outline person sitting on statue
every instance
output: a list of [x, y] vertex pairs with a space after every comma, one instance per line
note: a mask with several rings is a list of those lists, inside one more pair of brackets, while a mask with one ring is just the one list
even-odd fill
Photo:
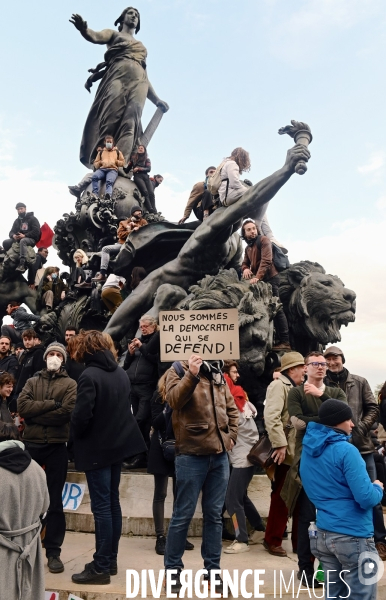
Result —
[[94, 163], [95, 171], [92, 176], [92, 193], [99, 196], [100, 181], [105, 180], [106, 182], [106, 188], [105, 199], [111, 199], [114, 184], [118, 175], [118, 168], [124, 166], [125, 161], [123, 155], [114, 144], [114, 140], [112, 136], [108, 135], [105, 138], [105, 148], [98, 147], [97, 155]]
[[19, 242], [20, 246], [20, 262], [16, 270], [18, 272], [24, 273], [26, 269], [27, 246], [34, 247], [41, 237], [40, 224], [33, 212], [26, 212], [26, 206], [23, 202], [18, 202], [15, 207], [18, 213], [18, 217], [14, 222], [9, 234], [9, 238], [3, 242], [3, 246], [6, 252], [9, 250], [14, 242]]
[[58, 267], [48, 268], [43, 280], [42, 291], [42, 302], [49, 312], [56, 308], [65, 297], [68, 287], [60, 277], [59, 274], [60, 272]]
[[[209, 196], [207, 195], [203, 198], [206, 188], [208, 177], [210, 177], [216, 172], [216, 167], [210, 165], [205, 172], [205, 180], [197, 183], [193, 187], [186, 205], [183, 216], [178, 223], [182, 224], [189, 218], [192, 210], [199, 221], [203, 220], [204, 211], [209, 211], [209, 206], [207, 206], [205, 202], [209, 200]], [[210, 204], [212, 202], [210, 193]]]
[[[74, 252], [73, 259], [75, 263], [71, 271], [70, 282], [70, 287], [77, 286], [85, 283], [87, 276], [85, 271], [88, 265], [89, 259], [86, 253], [82, 249], [78, 249]], [[91, 287], [91, 283], [87, 283], [87, 286]]]
[[118, 227], [117, 234], [118, 241], [114, 244], [102, 247], [101, 267], [99, 274], [91, 280], [93, 281], [100, 282], [106, 281], [106, 277], [111, 254], [118, 254], [126, 240], [127, 236], [133, 231], [137, 230], [141, 227], [148, 224], [146, 220], [142, 218], [142, 209], [138, 206], [133, 206], [131, 210], [131, 218], [121, 220]]
[[154, 214], [157, 212], [155, 202], [154, 189], [149, 177], [149, 173], [151, 169], [151, 162], [144, 145], [139, 145], [136, 153], [133, 153], [127, 166], [124, 170], [127, 174], [133, 169], [134, 178], [134, 182], [144, 199], [145, 208], [149, 213]]
[[162, 184], [163, 180], [164, 179], [162, 175], [158, 174], [157, 174], [152, 177], [150, 177], [150, 181], [153, 187], [153, 191], [154, 190]]
[[[245, 249], [244, 258], [241, 267], [243, 279], [249, 280], [251, 284], [256, 283], [261, 280], [271, 284], [273, 295], [280, 298], [279, 291], [279, 274], [273, 262], [272, 243], [268, 237], [259, 233], [255, 222], [251, 219], [247, 219], [242, 226], [242, 237], [247, 244]], [[274, 322], [277, 340], [274, 350], [290, 350], [288, 323], [282, 307], [274, 318]]]
[[31, 289], [35, 289], [39, 284], [40, 280], [43, 275], [44, 271], [44, 265], [46, 264], [48, 255], [48, 250], [45, 246], [38, 249], [35, 261], [28, 269], [28, 284]]
[[22, 333], [24, 330], [31, 329], [33, 325], [31, 321], [39, 321], [41, 317], [27, 312], [26, 309], [20, 306], [21, 302], [15, 301], [10, 301], [7, 306], [6, 311], [8, 315], [12, 317], [13, 321], [13, 325], [2, 325], [1, 330], [1, 334], [9, 337], [13, 343], [18, 343], [22, 341]]
[[126, 282], [125, 278], [118, 276], [114, 274], [110, 274], [102, 288], [101, 298], [106, 307], [112, 315], [114, 313], [123, 301], [121, 290], [124, 286]]

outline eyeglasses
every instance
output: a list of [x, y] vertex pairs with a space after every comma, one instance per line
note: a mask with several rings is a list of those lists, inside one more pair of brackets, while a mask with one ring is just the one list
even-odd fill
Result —
[[323, 368], [327, 367], [327, 363], [325, 362], [310, 362], [306, 365], [308, 366], [311, 365], [316, 368], [320, 367], [319, 366]]

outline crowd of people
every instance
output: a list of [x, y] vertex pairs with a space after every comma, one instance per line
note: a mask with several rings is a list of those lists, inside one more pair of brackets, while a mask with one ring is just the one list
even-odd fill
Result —
[[[261, 441], [256, 424], [256, 408], [249, 400], [239, 376], [237, 361], [206, 361], [194, 353], [187, 361], [161, 363], [159, 325], [154, 317], [145, 313], [139, 321], [139, 335], [127, 341], [125, 353], [107, 334], [68, 326], [64, 337], [45, 345], [38, 326], [41, 316], [30, 313], [15, 300], [10, 300], [6, 310], [14, 323], [2, 325], [0, 340], [0, 473], [2, 480], [0, 498], [4, 498], [0, 519], [0, 555], [14, 571], [10, 585], [15, 597], [36, 598], [44, 591], [42, 551], [39, 532], [43, 526], [43, 544], [51, 574], [65, 570], [60, 556], [65, 534], [62, 494], [69, 463], [74, 461], [76, 470], [85, 471], [95, 523], [95, 552], [92, 561], [71, 578], [77, 584], [107, 584], [117, 572], [117, 558], [122, 525], [119, 491], [121, 471], [144, 467], [154, 478], [153, 513], [156, 536], [155, 552], [163, 556], [166, 571], [177, 571], [171, 591], [179, 592], [184, 551], [195, 547], [187, 538], [188, 529], [202, 491], [203, 535], [201, 550], [208, 581], [212, 570], [219, 570], [223, 539], [233, 542], [223, 549], [228, 555], [248, 552], [253, 544], [261, 543], [266, 551], [279, 559], [288, 556], [282, 544], [292, 517], [292, 550], [298, 554], [298, 578], [314, 588], [320, 585], [315, 578], [315, 556], [328, 571], [350, 571], [345, 580], [353, 590], [351, 598], [371, 598], [376, 584], [364, 586], [360, 579], [358, 558], [363, 550], [386, 561], [386, 532], [383, 516], [386, 471], [381, 423], [386, 424], [386, 383], [376, 400], [366, 379], [348, 372], [343, 351], [335, 346], [303, 356], [291, 350], [287, 319], [282, 309], [275, 315], [275, 349], [282, 353], [280, 369], [274, 372], [266, 393], [264, 423], [273, 465], [266, 469], [271, 482], [271, 502], [266, 524], [248, 495], [248, 487], [256, 470], [252, 454]], [[140, 206], [134, 206], [130, 217], [120, 221], [116, 244], [103, 247], [99, 273], [89, 268], [89, 257], [80, 248], [74, 252], [74, 268], [66, 280], [57, 267], [47, 267], [48, 248], [40, 248], [35, 262], [28, 270], [28, 285], [40, 291], [38, 298], [40, 313], [56, 311], [75, 293], [84, 293], [100, 282], [101, 300], [111, 314], [117, 310], [125, 294], [136, 288], [147, 274], [140, 266], [133, 270], [130, 283], [110, 272], [110, 256], [119, 252], [128, 235], [147, 224]], [[208, 167], [205, 181], [195, 185], [180, 224], [194, 211], [199, 220], [205, 220], [217, 207], [231, 205], [247, 192], [250, 182], [240, 180], [240, 174], [250, 168], [248, 153], [238, 147], [218, 168]], [[241, 231], [246, 247], [238, 275], [250, 283], [266, 280], [279, 297], [279, 279], [273, 256], [273, 243], [280, 247], [265, 217], [260, 224], [246, 218]], [[25, 251], [37, 243], [39, 224], [23, 203], [17, 203], [18, 216], [7, 243], [20, 242], [20, 272], [26, 271]], [[109, 136], [98, 152], [92, 182], [94, 194], [104, 178], [110, 195], [122, 157]], [[150, 162], [142, 145], [128, 165], [143, 196], [148, 213], [156, 211], [149, 178]], [[169, 527], [165, 532], [164, 511], [169, 478], [173, 479], [173, 512]], [[35, 568], [27, 575], [16, 555], [28, 547]], [[16, 490], [33, 490], [35, 500], [26, 508], [26, 498]], [[6, 487], [15, 499], [11, 506], [6, 498]], [[217, 577], [215, 591], [222, 592], [222, 581]], [[343, 590], [341, 581], [333, 589], [338, 596]], [[233, 528], [231, 532], [224, 516], [227, 512]], [[218, 197], [212, 195], [217, 175]], [[20, 567], [24, 576], [15, 576]]]
[[[59, 573], [65, 569], [60, 557], [65, 531], [62, 497], [69, 461], [75, 460], [75, 468], [86, 474], [95, 522], [96, 549], [92, 561], [71, 578], [77, 583], [107, 584], [117, 571], [117, 557], [122, 521], [119, 499], [119, 483], [122, 470], [143, 467], [154, 477], [153, 515], [156, 534], [155, 552], [164, 556], [166, 570], [183, 570], [183, 552], [194, 548], [186, 535], [202, 491], [203, 530], [202, 555], [207, 573], [220, 568], [221, 552], [233, 554], [248, 552], [253, 544], [262, 543], [265, 550], [279, 559], [288, 555], [281, 542], [287, 535], [288, 518], [292, 517], [292, 550], [298, 554], [298, 578], [314, 588], [321, 585], [315, 578], [315, 556], [330, 570], [350, 569], [346, 583], [362, 592], [358, 598], [371, 597], [358, 578], [358, 555], [366, 550], [386, 561], [386, 532], [383, 520], [385, 473], [382, 442], [376, 450], [372, 438], [374, 428], [382, 429], [379, 406], [365, 378], [349, 373], [342, 350], [335, 346], [303, 356], [297, 352], [286, 352], [267, 389], [264, 416], [265, 429], [271, 444], [275, 471], [269, 470], [272, 489], [268, 518], [266, 524], [248, 496], [248, 486], [256, 470], [248, 456], [260, 438], [255, 422], [256, 410], [240, 383], [237, 361], [204, 361], [198, 355], [174, 364], [161, 363], [158, 324], [152, 316], [144, 314], [139, 323], [141, 335], [129, 341], [126, 357], [119, 358], [110, 335], [92, 330], [79, 332], [74, 328], [66, 330], [65, 345], [58, 340], [45, 347], [32, 327], [22, 331], [23, 350], [17, 355], [12, 339], [3, 333], [0, 339], [0, 470], [11, 487], [30, 485], [33, 478], [41, 502], [7, 528], [10, 537], [15, 530], [27, 530], [18, 537], [18, 548], [33, 544], [36, 563], [42, 565], [40, 542], [35, 533], [43, 513], [44, 547], [50, 572]], [[164, 522], [164, 509], [169, 477], [173, 478], [173, 515], [166, 535]], [[309, 538], [309, 527], [316, 521], [318, 538]], [[0, 547], [12, 565], [14, 549]], [[224, 522], [225, 509], [232, 520], [232, 534]], [[45, 477], [36, 477], [36, 463], [44, 467]], [[177, 593], [181, 586], [178, 575], [172, 588]], [[216, 591], [222, 591], [221, 579], [216, 580]], [[223, 549], [222, 539], [234, 539]], [[380, 456], [384, 469], [376, 468]], [[342, 582], [333, 589], [342, 593]]]

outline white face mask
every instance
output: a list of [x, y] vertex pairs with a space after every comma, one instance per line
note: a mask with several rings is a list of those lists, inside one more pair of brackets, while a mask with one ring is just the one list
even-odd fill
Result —
[[62, 365], [62, 361], [59, 357], [55, 356], [49, 356], [51, 357], [47, 357], [47, 370], [50, 371], [58, 371]]
[[113, 146], [112, 142], [106, 142], [106, 144], [105, 144], [107, 149], [112, 149], [113, 147]]

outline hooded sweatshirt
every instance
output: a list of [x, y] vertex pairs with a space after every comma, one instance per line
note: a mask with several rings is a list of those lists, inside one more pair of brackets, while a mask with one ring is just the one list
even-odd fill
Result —
[[10, 440], [8, 441], [0, 442], [0, 467], [16, 474], [19, 474], [26, 470], [32, 460], [23, 443], [17, 440]]
[[303, 441], [303, 449], [300, 466], [300, 475], [306, 493], [317, 509], [317, 525], [319, 529], [350, 536], [368, 538], [373, 536], [374, 532], [372, 509], [381, 501], [383, 494], [381, 487], [372, 483], [367, 472], [365, 464], [357, 448], [349, 443], [350, 436], [339, 430], [314, 422], [309, 422]]

